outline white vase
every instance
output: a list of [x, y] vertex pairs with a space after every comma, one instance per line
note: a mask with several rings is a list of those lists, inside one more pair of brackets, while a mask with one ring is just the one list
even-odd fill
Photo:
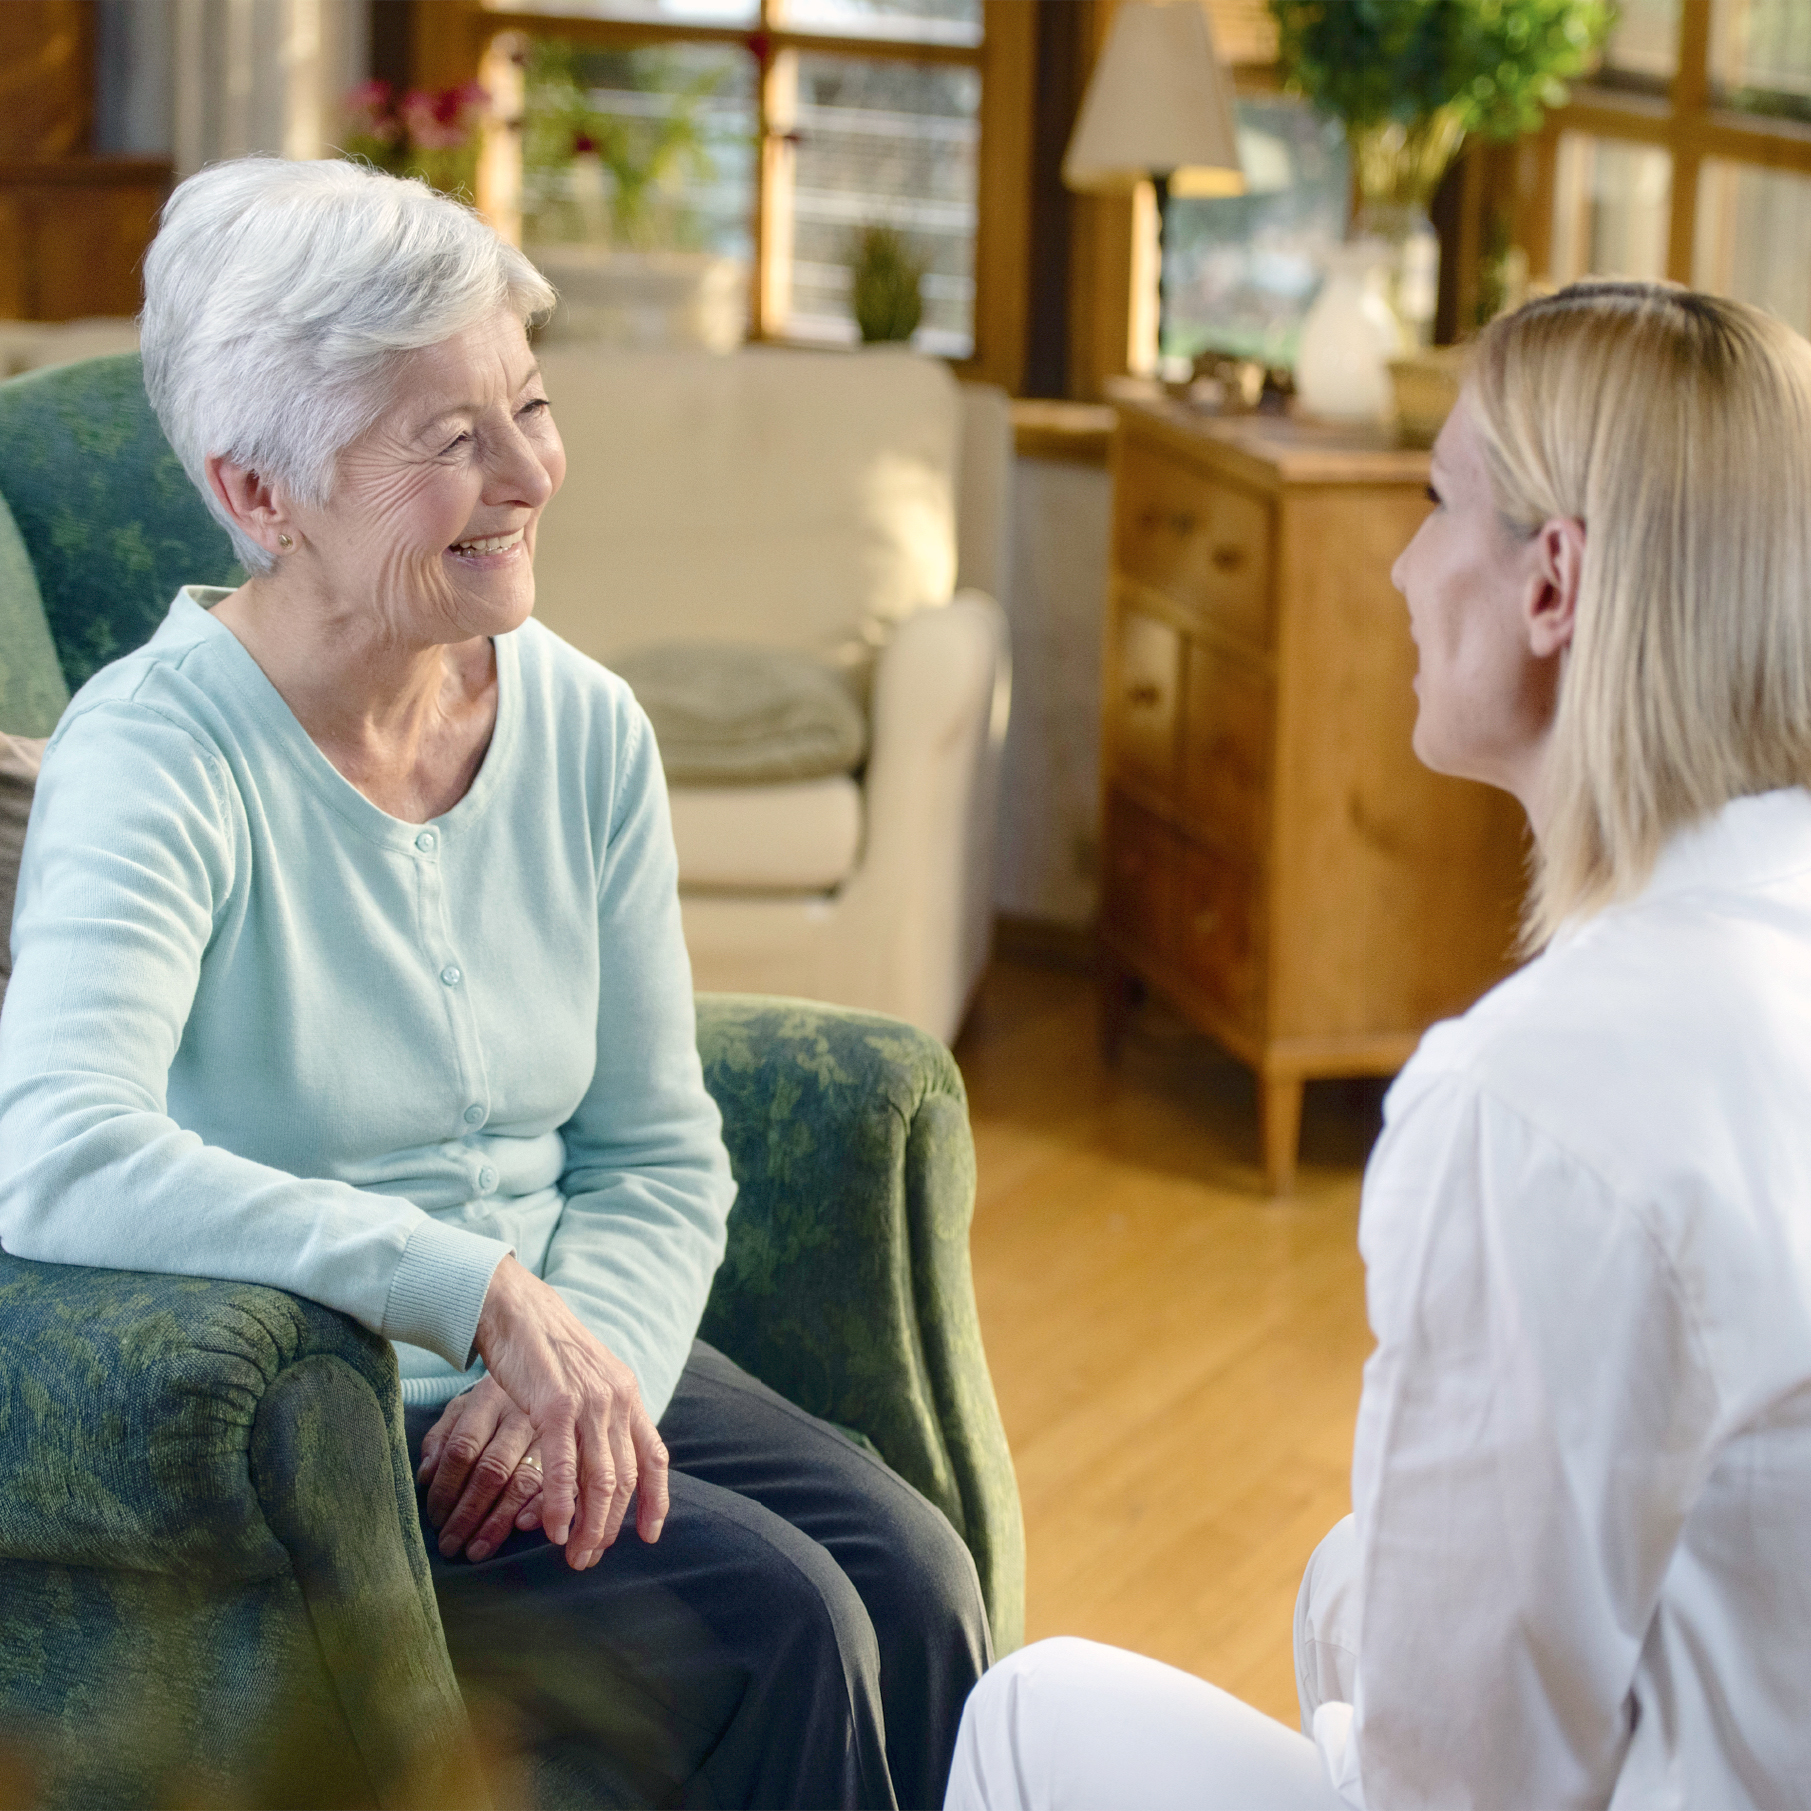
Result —
[[1295, 367], [1296, 394], [1303, 412], [1343, 422], [1381, 423], [1391, 418], [1394, 406], [1389, 361], [1407, 351], [1399, 323], [1387, 298], [1388, 249], [1376, 241], [1362, 240], [1329, 250], [1327, 278], [1303, 325]]
[[720, 352], [732, 351], [745, 336], [747, 272], [739, 261], [706, 253], [613, 251], [601, 246], [555, 244], [530, 247], [530, 254], [559, 292], [559, 305], [541, 335], [550, 342], [585, 340], [655, 349], [702, 348]]

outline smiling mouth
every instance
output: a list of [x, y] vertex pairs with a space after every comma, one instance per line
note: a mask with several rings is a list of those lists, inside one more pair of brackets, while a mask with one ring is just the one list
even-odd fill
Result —
[[521, 542], [525, 532], [522, 527], [506, 534], [476, 538], [452, 544], [447, 551], [455, 554], [474, 555], [488, 555], [504, 552]]

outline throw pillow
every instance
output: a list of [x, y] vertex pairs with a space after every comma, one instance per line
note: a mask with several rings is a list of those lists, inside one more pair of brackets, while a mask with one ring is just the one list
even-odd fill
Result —
[[834, 670], [810, 656], [785, 649], [704, 644], [652, 646], [618, 658], [614, 669], [629, 683], [652, 722], [668, 781], [678, 785], [773, 784], [813, 780], [853, 771], [866, 755], [867, 725], [863, 711]]
[[11, 971], [10, 934], [18, 873], [28, 816], [46, 742], [0, 733], [0, 1005], [4, 998]]

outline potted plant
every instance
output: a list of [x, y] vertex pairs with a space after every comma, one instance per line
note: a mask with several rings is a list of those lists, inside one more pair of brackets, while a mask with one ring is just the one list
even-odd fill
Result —
[[[525, 246], [560, 292], [560, 307], [545, 331], [554, 338], [579, 337], [652, 345], [686, 344], [727, 351], [742, 339], [745, 313], [745, 272], [740, 262], [705, 250], [702, 222], [687, 196], [687, 183], [709, 179], [715, 170], [701, 111], [724, 77], [719, 69], [697, 73], [660, 51], [600, 52], [558, 40], [533, 40], [526, 53], [523, 157]], [[602, 84], [659, 99], [644, 110], [617, 112], [594, 104], [593, 89]]]
[[1290, 88], [1344, 127], [1360, 202], [1354, 236], [1375, 236], [1391, 247], [1389, 297], [1410, 339], [1425, 345], [1431, 336], [1439, 253], [1426, 210], [1447, 167], [1469, 134], [1503, 142], [1539, 129], [1547, 109], [1566, 101], [1566, 81], [1587, 69], [1614, 18], [1613, 0], [1269, 0], [1279, 31], [1279, 58]]
[[883, 225], [868, 225], [852, 236], [850, 255], [852, 313], [863, 344], [879, 344], [909, 341], [922, 319], [921, 287], [926, 265], [896, 229]]
[[481, 123], [490, 98], [484, 88], [475, 82], [440, 91], [400, 91], [387, 81], [371, 80], [353, 89], [345, 101], [346, 129], [340, 153], [397, 175], [419, 177], [446, 193], [471, 195], [475, 183]]

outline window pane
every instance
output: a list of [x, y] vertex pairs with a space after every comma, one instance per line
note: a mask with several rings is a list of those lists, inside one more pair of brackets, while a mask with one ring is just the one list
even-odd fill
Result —
[[1804, 0], [1719, 0], [1712, 14], [1711, 79], [1719, 104], [1739, 110], [1811, 120], [1811, 6]]
[[1802, 334], [1811, 334], [1811, 177], [1708, 158], [1701, 167], [1692, 276], [1695, 286], [1765, 307]]
[[1164, 355], [1191, 357], [1208, 349], [1275, 365], [1293, 364], [1301, 324], [1319, 286], [1323, 251], [1343, 238], [1349, 183], [1343, 134], [1336, 122], [1319, 120], [1305, 103], [1265, 97], [1238, 101], [1240, 152], [1249, 187], [1241, 197], [1172, 200], [1168, 208], [1163, 265], [1165, 296]]
[[1681, 0], [1621, 0], [1618, 21], [1605, 44], [1598, 79], [1614, 82], [1617, 77], [1634, 78], [1639, 85], [1664, 85], [1676, 74]]
[[944, 44], [977, 45], [982, 41], [982, 0], [783, 0], [779, 16], [786, 27], [849, 36], [873, 37]]
[[916, 344], [944, 356], [965, 357], [973, 350], [973, 274], [980, 77], [972, 68], [798, 54], [797, 152], [794, 167], [791, 303], [787, 331], [795, 337], [848, 342], [857, 337], [850, 306], [849, 261], [857, 231], [868, 224], [899, 229], [925, 264], [922, 322]]
[[1664, 150], [1564, 131], [1559, 138], [1554, 197], [1552, 277], [1561, 284], [1586, 275], [1657, 279], [1665, 276], [1670, 214], [1671, 158]]
[[530, 44], [524, 107], [524, 238], [528, 244], [582, 241], [635, 251], [709, 251], [747, 261], [751, 254], [755, 120], [755, 60], [737, 46], [667, 44], [629, 50], [593, 50], [554, 40]]
[[644, 22], [717, 25], [753, 25], [758, 22], [759, 0], [482, 0], [486, 10], [498, 12], [529, 11]]

